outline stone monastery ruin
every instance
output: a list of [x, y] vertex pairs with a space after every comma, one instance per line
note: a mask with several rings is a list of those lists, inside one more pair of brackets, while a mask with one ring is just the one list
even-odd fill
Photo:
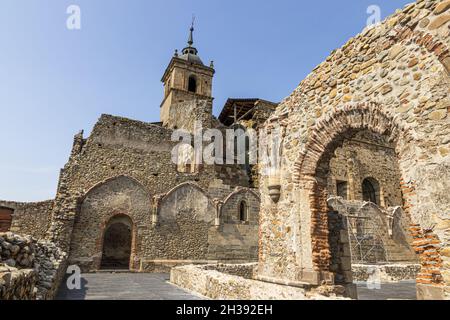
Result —
[[[186, 48], [173, 56], [163, 76], [164, 92], [160, 123], [147, 123], [106, 115], [101, 116], [88, 138], [81, 132], [75, 136], [69, 161], [61, 171], [56, 198], [40, 203], [0, 202], [0, 260], [0, 299], [53, 299], [68, 265], [78, 265], [85, 273], [105, 269], [126, 269], [137, 272], [171, 272], [171, 283], [214, 299], [277, 299], [358, 298], [354, 280], [366, 281], [375, 266], [382, 273], [383, 281], [416, 279], [418, 299], [450, 299], [450, 114], [450, 0], [418, 0], [393, 14], [380, 24], [366, 29], [335, 51], [309, 74], [291, 95], [278, 104], [259, 99], [229, 99], [218, 119], [212, 115], [214, 66], [203, 64], [194, 45], [192, 27]], [[251, 165], [205, 165], [193, 161], [173, 163], [170, 155], [176, 143], [171, 140], [173, 131], [180, 128], [192, 133], [196, 121], [201, 121], [204, 128], [228, 129], [233, 128], [273, 130], [280, 125], [282, 133], [279, 163]]]

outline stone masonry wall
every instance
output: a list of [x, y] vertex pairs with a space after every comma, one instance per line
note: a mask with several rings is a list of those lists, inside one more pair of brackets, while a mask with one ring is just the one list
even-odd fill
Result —
[[[143, 271], [154, 271], [161, 266], [179, 264], [185, 261], [190, 262], [212, 260], [237, 260], [241, 261], [256, 260], [257, 248], [257, 233], [258, 199], [254, 193], [250, 193], [244, 189], [230, 195], [226, 200], [226, 205], [236, 198], [245, 199], [249, 204], [249, 215], [251, 219], [247, 224], [237, 225], [224, 221], [216, 228], [216, 209], [210, 196], [197, 185], [192, 183], [181, 184], [165, 195], [156, 198], [155, 202], [151, 202], [152, 198], [140, 183], [130, 178], [122, 176], [108, 181], [92, 190], [85, 196], [75, 219], [70, 252], [70, 263], [79, 265], [84, 271], [100, 269], [102, 254], [104, 233], [109, 221], [115, 217], [123, 215], [129, 217], [132, 222], [132, 243], [130, 268]], [[236, 204], [234, 216], [238, 215], [238, 208]]]
[[44, 239], [51, 222], [51, 213], [53, 205], [53, 200], [33, 203], [26, 203], [6, 201], [0, 201], [0, 206], [2, 207], [9, 208], [14, 210], [10, 231], [18, 234], [29, 235], [38, 239]]
[[28, 269], [20, 270], [16, 268], [5, 266], [0, 263], [0, 300], [34, 300], [36, 297], [36, 290], [35, 288], [37, 279], [36, 272], [32, 269]]
[[373, 281], [378, 281], [382, 283], [397, 282], [408, 280], [415, 280], [421, 268], [420, 264], [395, 264], [377, 265], [357, 264], [353, 264], [352, 267], [353, 277], [355, 281], [367, 282], [368, 280]]
[[450, 293], [450, 261], [448, 255], [450, 227], [448, 183], [450, 179], [450, 119], [448, 115], [450, 104], [448, 96], [450, 84], [450, 54], [448, 48], [450, 13], [450, 1], [419, 0], [391, 16], [375, 27], [366, 29], [335, 51], [309, 75], [289, 97], [284, 100], [267, 123], [268, 128], [280, 125], [285, 131], [282, 148], [284, 157], [280, 167], [276, 171], [281, 180], [281, 200], [276, 204], [268, 195], [269, 178], [260, 182], [262, 197], [259, 273], [264, 276], [294, 280], [299, 280], [314, 273], [320, 277], [328, 277], [331, 256], [328, 242], [327, 207], [326, 169], [335, 149], [347, 138], [358, 131], [367, 130], [386, 137], [393, 143], [400, 169], [403, 209], [413, 224], [417, 247], [422, 263], [422, 270], [418, 277], [420, 297], [448, 298]]
[[363, 200], [362, 187], [363, 180], [367, 178], [375, 179], [378, 183], [381, 190], [378, 191], [379, 204], [383, 207], [396, 206], [402, 206], [402, 197], [400, 185], [400, 173], [394, 148], [387, 141], [383, 141], [382, 136], [376, 136], [367, 131], [365, 132], [360, 132], [349, 140], [345, 140], [342, 147], [338, 148], [335, 152], [336, 156], [330, 161], [330, 165], [331, 171], [328, 179], [329, 187], [329, 194], [337, 195], [336, 185], [336, 181], [347, 182], [349, 190], [346, 199], [351, 200]]
[[[190, 265], [188, 266], [176, 267], [171, 270], [170, 282], [183, 288], [215, 300], [315, 300], [342, 299], [333, 288], [324, 288], [320, 291], [309, 288], [292, 287], [260, 281], [253, 280], [239, 275], [240, 272], [247, 276], [249, 270], [253, 269], [251, 265], [228, 266], [224, 265], [216, 265], [194, 266]], [[239, 268], [246, 271], [238, 272]]]
[[150, 196], [162, 194], [184, 182], [195, 180], [203, 187], [207, 187], [207, 181], [214, 180], [214, 170], [206, 168], [195, 174], [178, 173], [174, 164], [171, 159], [171, 151], [176, 144], [170, 142], [172, 131], [159, 126], [111, 116], [103, 115], [96, 125], [90, 137], [86, 140], [79, 135], [75, 137], [73, 150], [70, 160], [62, 171], [54, 209], [51, 229], [48, 236], [59, 242], [61, 246], [67, 250], [70, 244], [73, 221], [83, 197], [90, 190], [112, 178], [122, 176], [126, 176], [140, 182]]
[[[234, 192], [233, 188], [216, 179], [217, 169], [213, 166], [200, 166], [196, 173], [177, 172], [177, 165], [172, 162], [172, 151], [176, 143], [171, 142], [172, 130], [160, 126], [111, 116], [103, 115], [88, 139], [84, 139], [81, 133], [75, 136], [72, 153], [68, 163], [62, 171], [52, 216], [52, 222], [48, 236], [70, 254], [70, 262], [81, 266], [83, 270], [96, 270], [100, 267], [105, 229], [112, 218], [122, 215], [132, 220], [132, 242], [130, 268], [134, 270], [151, 271], [163, 264], [174, 265], [187, 261], [224, 260], [255, 260], [257, 251], [257, 214], [260, 201], [254, 193]], [[217, 204], [224, 203], [226, 207], [242, 195], [247, 200], [251, 219], [247, 225], [236, 226], [222, 223]]]
[[196, 122], [199, 122], [203, 128], [210, 128], [212, 121], [212, 98], [200, 96], [190, 92], [172, 89], [171, 97], [172, 101], [170, 108], [166, 111], [167, 113], [164, 124], [169, 128], [176, 129], [183, 129], [189, 132], [194, 132]]
[[33, 299], [46, 300], [54, 298], [64, 275], [66, 254], [64, 253], [52, 243], [45, 241], [39, 241], [29, 236], [22, 236], [10, 232], [6, 233], [0, 233], [0, 299]]

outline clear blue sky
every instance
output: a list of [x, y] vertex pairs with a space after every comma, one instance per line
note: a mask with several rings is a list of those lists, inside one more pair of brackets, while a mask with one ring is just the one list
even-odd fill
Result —
[[[87, 135], [102, 112], [150, 122], [159, 120], [159, 107], [163, 92], [160, 79], [175, 49], [182, 49], [186, 42], [192, 14], [196, 15], [195, 44], [204, 62], [215, 61], [216, 74], [213, 88], [215, 99], [214, 111], [217, 116], [227, 97], [257, 97], [278, 102], [289, 95], [301, 80], [334, 49], [339, 47], [364, 28], [368, 16], [366, 12], [368, 5], [375, 4], [381, 7], [382, 18], [413, 0], [328, 0], [314, 1], [280, 0], [100, 0], [0, 0], [0, 199], [23, 201], [37, 201], [54, 197], [60, 168], [66, 163], [71, 149], [73, 135], [83, 128]], [[66, 28], [66, 8], [72, 4], [80, 5], [82, 26], [80, 31], [71, 31]]]

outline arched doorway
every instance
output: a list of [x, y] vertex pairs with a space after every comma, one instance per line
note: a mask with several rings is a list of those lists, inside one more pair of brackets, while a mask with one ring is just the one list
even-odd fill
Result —
[[[381, 184], [386, 191], [385, 197], [396, 206], [401, 206], [403, 198], [401, 186], [401, 176], [395, 142], [390, 140], [388, 133], [363, 128], [351, 128], [335, 135], [333, 140], [326, 147], [313, 168], [312, 174], [314, 178], [312, 203], [315, 207], [317, 216], [321, 214], [321, 219], [314, 218], [317, 230], [324, 235], [324, 243], [317, 242], [317, 248], [323, 252], [327, 251], [322, 260], [316, 262], [322, 269], [332, 273], [334, 277], [334, 284], [346, 287], [348, 296], [363, 299], [381, 297], [410, 299], [415, 297], [415, 279], [418, 271], [417, 266], [418, 260], [411, 245], [412, 241], [409, 228], [410, 222], [404, 214], [405, 225], [394, 232], [409, 240], [399, 242], [390, 229], [390, 208], [381, 207]], [[383, 271], [390, 276], [393, 269], [397, 270], [414, 270], [409, 273], [404, 272], [405, 279], [383, 282], [389, 276], [382, 276]], [[349, 184], [345, 188], [341, 186], [343, 180]], [[339, 205], [330, 206], [330, 202], [337, 201]], [[349, 194], [349, 200], [342, 196], [345, 192]]]
[[132, 250], [132, 230], [133, 228], [131, 219], [126, 216], [119, 216], [111, 219], [107, 226], [106, 226], [103, 238], [103, 244], [101, 265], [101, 269], [129, 269]]

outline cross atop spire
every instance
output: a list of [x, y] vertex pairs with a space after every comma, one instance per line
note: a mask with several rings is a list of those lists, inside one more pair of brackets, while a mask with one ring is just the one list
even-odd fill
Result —
[[194, 44], [193, 37], [194, 27], [195, 19], [195, 15], [193, 15], [192, 22], [189, 35], [188, 42], [187, 42], [190, 48], [191, 46], [192, 48], [193, 42]]
[[189, 45], [182, 50], [182, 56], [179, 58], [183, 59], [200, 64], [203, 64], [198, 56], [198, 50], [193, 46], [194, 42], [193, 35], [194, 30], [195, 16], [193, 16], [192, 23], [190, 29], [188, 40], [187, 43]]

